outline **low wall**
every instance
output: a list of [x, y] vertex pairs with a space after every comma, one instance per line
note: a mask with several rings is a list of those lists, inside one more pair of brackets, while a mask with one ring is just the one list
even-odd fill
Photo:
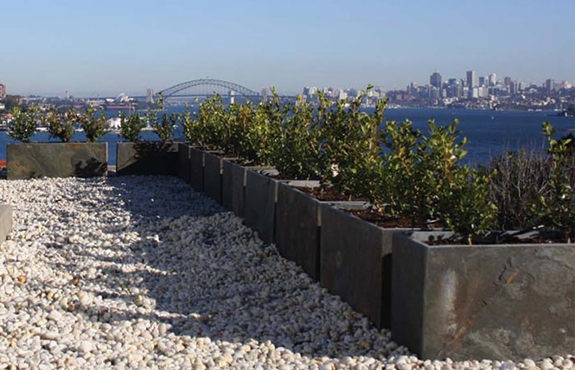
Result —
[[23, 143], [19, 144], [7, 144], [7, 179], [11, 180], [47, 177], [97, 177], [106, 175], [108, 168], [108, 148], [107, 143]]

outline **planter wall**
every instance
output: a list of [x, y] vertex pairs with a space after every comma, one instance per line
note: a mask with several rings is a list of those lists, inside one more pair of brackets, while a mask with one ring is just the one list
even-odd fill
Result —
[[10, 233], [12, 228], [13, 222], [13, 214], [12, 207], [8, 205], [0, 205], [0, 244], [7, 239], [6, 238]]
[[195, 190], [201, 192], [204, 190], [204, 151], [200, 149], [192, 147], [190, 150], [190, 169], [189, 173], [190, 179], [190, 183]]
[[116, 171], [118, 175], [155, 175], [178, 176], [178, 143], [146, 142], [117, 142], [117, 162]]
[[275, 210], [277, 198], [277, 193], [278, 181], [254, 170], [246, 170], [246, 182], [244, 196], [244, 221], [245, 225], [258, 232], [261, 239], [267, 243], [275, 243]]
[[203, 190], [205, 194], [220, 204], [222, 204], [222, 178], [223, 158], [219, 155], [208, 152], [204, 152], [204, 163]]
[[236, 216], [240, 217], [244, 217], [244, 191], [246, 179], [246, 168], [229, 160], [223, 160], [222, 185], [222, 205], [233, 211]]
[[187, 183], [190, 183], [190, 144], [180, 143], [178, 146], [178, 176]]
[[399, 234], [394, 236], [393, 255], [393, 312], [392, 333], [395, 341], [407, 347], [424, 359], [440, 359], [448, 357], [455, 360], [487, 358], [521, 360], [525, 358], [539, 358], [571, 353], [575, 347], [575, 245], [555, 244], [448, 246], [429, 246], [417, 240], [425, 237], [427, 233], [414, 233], [413, 238]]
[[108, 156], [107, 143], [29, 143], [25, 144], [7, 144], [7, 179], [9, 180], [45, 177], [97, 177], [106, 175], [108, 168]]
[[278, 251], [283, 257], [296, 263], [303, 268], [306, 273], [315, 280], [319, 282], [320, 260], [320, 218], [321, 202], [305, 193], [283, 182], [278, 184], [278, 191], [276, 217], [276, 244]]
[[379, 328], [391, 326], [391, 291], [392, 263], [391, 259], [393, 234], [400, 232], [403, 229], [384, 229], [341, 210], [327, 204], [323, 204], [321, 214], [321, 269], [320, 284], [331, 292], [338, 295], [357, 311], [364, 314]]

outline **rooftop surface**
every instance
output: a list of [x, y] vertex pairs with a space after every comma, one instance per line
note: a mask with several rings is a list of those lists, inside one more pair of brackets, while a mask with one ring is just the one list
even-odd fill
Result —
[[[376, 329], [363, 317], [315, 283], [294, 264], [280, 257], [273, 245], [266, 245], [234, 215], [211, 200], [195, 192], [181, 180], [169, 177], [134, 176], [93, 179], [49, 179], [18, 181], [0, 181], [0, 202], [14, 206], [14, 229], [10, 239], [0, 246], [0, 369], [10, 364], [22, 368], [88, 367], [205, 368], [315, 368], [328, 369], [353, 367], [378, 368], [391, 363], [402, 369], [426, 366], [440, 368], [445, 365], [462, 368], [481, 365], [512, 368], [513, 364], [495, 361], [451, 363], [419, 360], [391, 341], [389, 331]], [[545, 359], [567, 365], [570, 359]]]

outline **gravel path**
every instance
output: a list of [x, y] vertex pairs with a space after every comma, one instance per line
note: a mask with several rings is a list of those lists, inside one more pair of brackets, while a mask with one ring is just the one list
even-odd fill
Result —
[[[512, 369], [515, 364], [489, 361], [460, 363], [421, 361], [391, 341], [389, 331], [376, 329], [348, 306], [313, 282], [294, 264], [279, 257], [273, 246], [265, 245], [231, 213], [199, 194], [178, 179], [165, 177], [118, 177], [105, 180], [55, 179], [20, 181], [0, 181], [0, 201], [15, 207], [15, 228], [10, 240], [0, 246], [0, 368], [81, 368], [134, 367], [157, 368], [285, 368], [393, 368], [406, 369], [414, 367], [440, 368], [497, 367]], [[537, 363], [541, 367], [568, 367], [572, 361], [558, 357]], [[537, 365], [528, 360], [515, 366]]]

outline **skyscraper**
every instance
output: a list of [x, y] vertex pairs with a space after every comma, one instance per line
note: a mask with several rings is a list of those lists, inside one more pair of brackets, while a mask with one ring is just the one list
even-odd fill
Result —
[[0, 83], [0, 99], [2, 99], [6, 97], [6, 86]]
[[547, 79], [545, 82], [545, 88], [547, 91], [551, 91], [554, 90], [554, 80], [552, 79]]
[[489, 86], [495, 86], [497, 83], [497, 78], [496, 73], [491, 73], [488, 78], [489, 82]]
[[439, 89], [441, 89], [442, 83], [442, 79], [441, 75], [437, 72], [434, 72], [430, 77], [430, 84], [435, 87]]
[[509, 86], [511, 83], [511, 77], [505, 77], [504, 80], [504, 84], [505, 86]]
[[478, 86], [478, 80], [477, 73], [474, 71], [467, 71], [467, 75], [466, 73], [467, 79], [467, 86], [471, 89]]

